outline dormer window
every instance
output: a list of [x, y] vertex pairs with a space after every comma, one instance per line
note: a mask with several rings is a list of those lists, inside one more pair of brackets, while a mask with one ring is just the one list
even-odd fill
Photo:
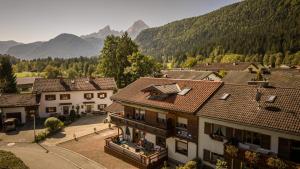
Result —
[[225, 93], [218, 99], [222, 100], [226, 100], [230, 95], [229, 93]]
[[274, 103], [275, 99], [276, 101], [277, 96], [273, 95], [272, 95], [270, 96], [269, 96], [266, 102], [270, 103]]
[[149, 92], [150, 94], [149, 99], [156, 100], [163, 100], [167, 98], [169, 96], [174, 95], [172, 94], [177, 94], [181, 91], [179, 87], [176, 83], [172, 83], [172, 84], [153, 85], [151, 85], [147, 87], [142, 90], [144, 92]]

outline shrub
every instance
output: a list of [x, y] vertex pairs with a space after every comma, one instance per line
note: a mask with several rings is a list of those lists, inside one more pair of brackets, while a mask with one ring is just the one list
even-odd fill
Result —
[[76, 113], [75, 110], [72, 109], [70, 112], [70, 119], [71, 121], [75, 121], [76, 117]]
[[175, 169], [197, 169], [197, 162], [195, 161], [189, 161], [183, 166], [178, 167]]
[[47, 127], [49, 131], [49, 132], [53, 132], [58, 130], [62, 128], [64, 125], [64, 123], [58, 119], [54, 117], [51, 117], [47, 118], [44, 124], [46, 128]]
[[13, 153], [1, 150], [0, 151], [0, 168], [3, 169], [28, 169], [30, 168], [26, 166], [23, 161], [14, 155]]
[[267, 159], [267, 165], [273, 168], [282, 169], [283, 169], [287, 168], [287, 164], [286, 166], [285, 162], [278, 158], [271, 157]]
[[216, 169], [227, 169], [228, 168], [227, 163], [226, 161], [220, 160], [218, 158], [216, 165]]
[[47, 133], [45, 132], [42, 132], [38, 133], [35, 137], [35, 142], [39, 142], [45, 140], [47, 136]]

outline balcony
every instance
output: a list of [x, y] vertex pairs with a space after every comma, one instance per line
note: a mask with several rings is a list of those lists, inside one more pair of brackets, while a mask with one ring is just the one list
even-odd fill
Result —
[[146, 122], [140, 121], [139, 121], [131, 119], [124, 118], [124, 116], [116, 113], [110, 115], [111, 121], [113, 124], [120, 125], [124, 125], [132, 127], [140, 130], [144, 130], [148, 132], [153, 133], [156, 135], [163, 137], [167, 137], [170, 132], [168, 130], [159, 128], [158, 127], [154, 127], [145, 123]]
[[117, 157], [139, 168], [146, 169], [156, 168], [161, 165], [166, 159], [167, 161], [167, 149], [159, 147], [154, 148], [154, 147], [150, 148], [146, 146], [142, 147], [130, 142], [124, 141], [119, 141], [121, 140], [119, 136], [114, 136], [106, 139], [105, 152]]

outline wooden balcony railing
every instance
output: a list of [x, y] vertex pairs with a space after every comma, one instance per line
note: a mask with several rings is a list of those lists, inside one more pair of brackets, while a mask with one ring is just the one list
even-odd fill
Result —
[[162, 165], [162, 164], [166, 159], [167, 161], [167, 149], [164, 149], [160, 151], [158, 151], [149, 155], [146, 155], [135, 152], [120, 145], [113, 142], [113, 140], [119, 136], [114, 136], [106, 139], [105, 152], [106, 152], [119, 158], [131, 164], [140, 168], [144, 168], [147, 169], [151, 168], [155, 168], [158, 166]]
[[112, 123], [118, 125], [124, 125], [136, 128], [137, 129], [143, 130], [147, 131], [156, 135], [158, 135], [162, 137], [167, 137], [170, 133], [167, 129], [163, 129], [155, 127], [154, 127], [143, 122], [138, 121], [125, 118], [121, 115], [114, 113], [116, 114], [111, 114], [110, 117]]

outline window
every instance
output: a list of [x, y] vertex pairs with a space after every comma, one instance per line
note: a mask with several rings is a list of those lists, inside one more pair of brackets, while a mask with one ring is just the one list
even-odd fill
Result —
[[98, 98], [103, 99], [107, 97], [107, 94], [105, 93], [98, 93]]
[[89, 100], [93, 98], [93, 93], [85, 93], [84, 96], [84, 98]]
[[98, 107], [99, 110], [102, 110], [106, 107], [108, 106], [105, 104], [99, 104]]
[[273, 95], [269, 96], [266, 102], [270, 103], [274, 103], [275, 100], [277, 96]]
[[176, 152], [187, 156], [188, 154], [188, 143], [186, 142], [181, 141], [177, 140], [175, 140], [176, 142], [175, 143], [175, 147], [176, 145], [175, 150]]
[[52, 100], [56, 100], [56, 95], [45, 95], [45, 100], [50, 101]]
[[84, 105], [81, 105], [81, 109], [85, 108], [84, 107]]
[[187, 129], [188, 119], [186, 118], [178, 117], [177, 120], [177, 127], [183, 129]]
[[230, 95], [229, 93], [225, 93], [218, 99], [222, 100], [226, 100]]
[[55, 113], [56, 111], [56, 107], [46, 107], [46, 113]]
[[160, 113], [158, 113], [158, 115], [157, 122], [162, 124], [166, 124], [166, 114]]
[[136, 108], [135, 111], [135, 116], [134, 116], [136, 120], [139, 120], [144, 121], [145, 119], [145, 110], [140, 109]]
[[224, 157], [222, 155], [212, 152], [208, 150], [204, 149], [203, 154], [203, 160], [206, 161], [210, 162], [210, 163], [215, 165], [218, 159], [220, 160], [224, 160]]
[[221, 125], [215, 124], [213, 124], [213, 135], [223, 137], [227, 136], [226, 135], [226, 127]]
[[69, 100], [70, 98], [70, 94], [60, 94], [60, 100]]
[[166, 142], [165, 138], [157, 136], [156, 137], [156, 143], [157, 145], [162, 147], [166, 147]]

